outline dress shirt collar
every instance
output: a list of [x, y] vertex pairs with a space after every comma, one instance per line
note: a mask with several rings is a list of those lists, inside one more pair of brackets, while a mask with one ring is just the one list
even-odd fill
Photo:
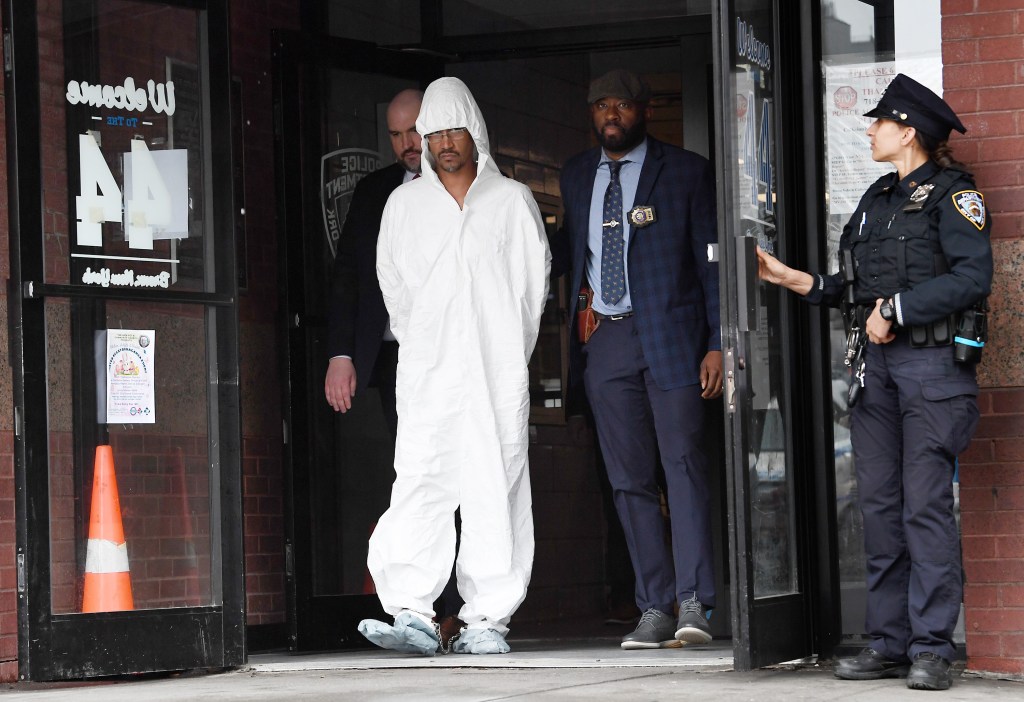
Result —
[[[643, 164], [647, 151], [648, 142], [646, 136], [643, 141], [622, 157], [618, 161], [628, 161], [632, 163]], [[599, 168], [604, 164], [613, 161], [602, 148], [598, 166]]]

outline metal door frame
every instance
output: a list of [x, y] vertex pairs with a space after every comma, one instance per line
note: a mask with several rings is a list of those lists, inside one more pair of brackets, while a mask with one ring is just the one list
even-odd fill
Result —
[[[213, 267], [218, 293], [85, 288], [78, 286], [46, 283], [43, 264], [43, 216], [39, 44], [36, 0], [4, 0], [4, 18], [8, 185], [10, 212], [11, 281], [9, 291], [10, 351], [13, 380], [19, 679], [26, 680], [68, 679], [132, 673], [237, 666], [246, 660], [244, 568], [242, 533], [241, 468], [237, 290], [232, 194], [231, 95], [228, 0], [172, 0], [161, 4], [199, 11], [210, 129], [207, 169], [212, 175], [208, 193], [216, 239]], [[214, 313], [206, 328], [216, 339], [216, 373], [210, 379], [209, 397], [220, 438], [217, 454], [211, 455], [210, 483], [212, 534], [220, 555], [220, 569], [212, 573], [221, 597], [218, 605], [87, 614], [53, 614], [51, 608], [47, 378], [46, 358], [37, 351], [47, 346], [44, 304], [48, 297], [56, 298], [201, 304]]]
[[[784, 315], [793, 338], [785, 366], [796, 384], [789, 391], [787, 426], [788, 471], [794, 476], [793, 506], [796, 516], [797, 593], [757, 599], [754, 595], [751, 506], [752, 500], [748, 461], [748, 440], [741, 422], [745, 399], [751, 391], [744, 336], [740, 331], [740, 318], [755, 307], [756, 267], [745, 266], [737, 246], [741, 233], [733, 230], [731, 218], [726, 215], [733, 202], [733, 178], [738, 156], [731, 153], [729, 126], [736, 111], [730, 88], [736, 53], [736, 1], [719, 0], [714, 14], [716, 51], [715, 100], [722, 128], [716, 135], [720, 245], [719, 250], [723, 265], [722, 308], [724, 369], [735, 393], [734, 412], [729, 412], [730, 398], [726, 398], [727, 453], [730, 524], [730, 565], [735, 669], [746, 670], [831, 651], [833, 644], [829, 624], [835, 617], [829, 605], [838, 589], [833, 560], [827, 545], [834, 542], [834, 514], [829, 524], [828, 501], [829, 488], [827, 465], [823, 465], [823, 438], [814, 432], [793, 432], [791, 426], [815, 426], [814, 416], [823, 416], [820, 376], [824, 351], [812, 312], [789, 294]], [[800, 265], [800, 252], [806, 248], [797, 230], [816, 220], [819, 166], [811, 161], [820, 152], [814, 128], [816, 92], [807, 88], [814, 75], [812, 29], [817, 13], [810, 13], [807, 1], [792, 8], [778, 0], [762, 2], [760, 10], [772, 13], [773, 94], [778, 101], [775, 129], [781, 228], [790, 234], [783, 245], [792, 265]]]

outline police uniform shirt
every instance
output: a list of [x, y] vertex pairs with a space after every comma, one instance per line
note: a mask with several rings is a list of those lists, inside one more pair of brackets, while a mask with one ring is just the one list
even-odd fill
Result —
[[[971, 174], [952, 168], [942, 170], [934, 161], [929, 161], [902, 179], [894, 172], [883, 176], [868, 189], [844, 230], [840, 242], [840, 249], [853, 249], [857, 264], [854, 287], [856, 303], [874, 305], [876, 299], [894, 297], [898, 324], [902, 326], [926, 324], [972, 305], [990, 292], [993, 265], [989, 235], [991, 225], [982, 194], [976, 190]], [[841, 274], [817, 275], [812, 289], [805, 298], [809, 303], [839, 306], [844, 284]], [[927, 197], [922, 207], [915, 210], [912, 198], [920, 198], [927, 190]], [[945, 178], [953, 179], [948, 188], [942, 188]], [[936, 253], [946, 261], [936, 262]], [[942, 250], [935, 251], [933, 240]]]

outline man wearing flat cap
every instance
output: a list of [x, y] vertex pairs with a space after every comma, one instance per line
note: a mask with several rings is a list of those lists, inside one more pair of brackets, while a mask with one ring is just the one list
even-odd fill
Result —
[[850, 333], [848, 348], [859, 349], [851, 359], [856, 371], [849, 394], [851, 435], [863, 523], [867, 598], [865, 624], [868, 644], [858, 655], [837, 661], [835, 677], [852, 680], [904, 678], [911, 689], [944, 690], [952, 685], [951, 664], [957, 653], [953, 635], [962, 600], [962, 574], [953, 489], [957, 455], [967, 448], [978, 421], [976, 366], [985, 342], [985, 299], [991, 288], [993, 264], [989, 235], [991, 224], [983, 198], [967, 168], [953, 159], [947, 141], [951, 130], [966, 131], [954, 112], [938, 95], [909, 77], [899, 73], [869, 116], [877, 119], [867, 128], [873, 161], [890, 163], [896, 169], [869, 186], [840, 238], [840, 260], [851, 261], [852, 279], [797, 271], [759, 250], [759, 276], [797, 292], [806, 302], [841, 307]]
[[[571, 269], [572, 290], [592, 291], [593, 333], [578, 329], [574, 314], [570, 316], [572, 382], [584, 381], [615, 502], [636, 575], [636, 603], [642, 615], [636, 630], [622, 638], [623, 649], [673, 647], [711, 641], [707, 612], [716, 604], [713, 567], [707, 456], [702, 449], [705, 402], [721, 394], [722, 372], [717, 265], [707, 262], [707, 245], [717, 241], [714, 183], [710, 162], [698, 155], [647, 136], [651, 94], [648, 85], [635, 73], [618, 69], [593, 80], [588, 91], [589, 110], [598, 146], [570, 159], [561, 173], [561, 189], [565, 212], [563, 235], [557, 241], [556, 267]], [[666, 542], [657, 475], [659, 457], [664, 468], [668, 507], [671, 514], [671, 546]]]

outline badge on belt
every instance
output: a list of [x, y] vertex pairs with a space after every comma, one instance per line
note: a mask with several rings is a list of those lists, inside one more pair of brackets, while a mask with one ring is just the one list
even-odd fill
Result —
[[655, 211], [653, 207], [640, 205], [633, 208], [628, 214], [629, 221], [633, 227], [642, 228], [656, 221]]

